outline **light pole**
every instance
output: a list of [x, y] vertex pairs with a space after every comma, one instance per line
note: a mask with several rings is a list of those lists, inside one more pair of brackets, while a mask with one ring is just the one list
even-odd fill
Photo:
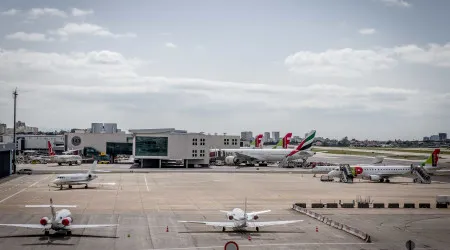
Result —
[[17, 173], [16, 172], [16, 151], [17, 147], [16, 138], [16, 102], [18, 94], [17, 92], [17, 88], [16, 88], [13, 93], [14, 101], [14, 115], [13, 132], [13, 141], [14, 145], [13, 154], [13, 174]]

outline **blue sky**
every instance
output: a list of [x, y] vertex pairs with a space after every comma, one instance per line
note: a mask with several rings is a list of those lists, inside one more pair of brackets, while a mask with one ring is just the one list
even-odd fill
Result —
[[346, 135], [362, 139], [413, 139], [439, 132], [449, 132], [450, 118], [446, 113], [450, 105], [450, 42], [450, 33], [446, 32], [450, 17], [446, 12], [450, 7], [449, 1], [359, 0], [319, 1], [69, 1], [1, 1], [0, 6], [0, 122], [12, 125], [12, 99], [10, 94], [14, 87], [20, 88], [18, 119], [26, 121], [29, 125], [50, 128], [89, 127], [90, 122], [116, 122], [123, 128], [175, 127], [195, 131], [238, 133], [243, 130], [292, 132], [301, 135], [312, 128], [317, 129], [319, 136], [338, 138]]

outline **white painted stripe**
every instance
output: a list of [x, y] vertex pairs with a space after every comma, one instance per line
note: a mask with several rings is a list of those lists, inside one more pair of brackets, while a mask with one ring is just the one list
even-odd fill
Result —
[[7, 197], [0, 201], [0, 203], [1, 203], [13, 197], [18, 194], [22, 193], [23, 192], [29, 188], [34, 186], [45, 179], [47, 179], [51, 176], [48, 176], [38, 181], [23, 189], [15, 193], [14, 194]]
[[[374, 243], [274, 243], [272, 244], [260, 244], [248, 245], [238, 244], [239, 247], [257, 247], [276, 246], [292, 246], [313, 245], [370, 245]], [[196, 247], [176, 248], [168, 248], [150, 249], [153, 250], [177, 250], [198, 249], [205, 249], [216, 248], [220, 248], [224, 247], [224, 245], [222, 246], [208, 246]]]
[[150, 191], [148, 185], [145, 174], [144, 177], [144, 178], [146, 186], [148, 193]]

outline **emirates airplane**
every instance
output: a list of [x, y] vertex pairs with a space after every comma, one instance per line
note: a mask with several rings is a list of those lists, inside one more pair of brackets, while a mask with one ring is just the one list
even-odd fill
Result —
[[304, 139], [295, 149], [242, 149], [233, 149], [232, 152], [236, 155], [232, 156], [227, 156], [224, 161], [228, 164], [234, 164], [238, 165], [243, 162], [249, 162], [252, 164], [259, 162], [282, 162], [295, 160], [300, 159], [304, 160], [314, 155], [314, 151], [306, 150], [311, 148], [313, 142], [316, 134], [315, 130], [310, 131]]
[[215, 227], [222, 227], [222, 232], [226, 231], [226, 228], [230, 228], [233, 230], [242, 230], [246, 228], [255, 228], [258, 232], [260, 227], [290, 224], [304, 221], [302, 220], [276, 221], [257, 222], [260, 214], [267, 213], [272, 210], [257, 211], [253, 212], [247, 212], [247, 199], [245, 199], [244, 210], [239, 208], [235, 208], [231, 211], [226, 211], [220, 210], [220, 212], [226, 213], [227, 222], [218, 222], [196, 221], [178, 221], [181, 223], [185, 223], [202, 224]]
[[24, 207], [33, 208], [50, 208], [51, 213], [51, 217], [42, 217], [39, 222], [39, 224], [0, 224], [0, 226], [18, 227], [25, 228], [40, 229], [45, 231], [45, 235], [50, 235], [50, 230], [59, 231], [64, 231], [67, 235], [71, 235], [71, 230], [74, 229], [99, 228], [102, 227], [114, 227], [118, 224], [104, 224], [90, 225], [82, 224], [74, 225], [72, 224], [73, 220], [71, 212], [67, 209], [62, 209], [55, 212], [55, 208], [72, 208], [77, 206], [75, 205], [54, 205], [52, 199], [50, 199], [50, 205], [27, 205]]

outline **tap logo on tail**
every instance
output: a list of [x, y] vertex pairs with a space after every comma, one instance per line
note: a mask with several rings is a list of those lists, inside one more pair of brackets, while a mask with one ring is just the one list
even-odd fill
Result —
[[285, 137], [283, 139], [283, 143], [282, 147], [285, 149], [287, 149], [290, 142], [291, 136], [292, 138], [292, 133], [287, 133]]

